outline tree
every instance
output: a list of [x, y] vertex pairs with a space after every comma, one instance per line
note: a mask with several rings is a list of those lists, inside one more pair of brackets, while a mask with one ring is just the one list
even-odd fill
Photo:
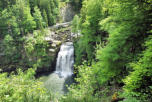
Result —
[[102, 17], [101, 8], [101, 4], [100, 0], [96, 0], [96, 1], [91, 0], [87, 1], [88, 0], [84, 1], [84, 7], [82, 8], [82, 12], [81, 17], [83, 18], [80, 18], [80, 28], [82, 36], [76, 46], [77, 46], [76, 51], [76, 62], [78, 62], [78, 64], [82, 64], [81, 63], [84, 57], [90, 64], [92, 60], [94, 57], [95, 59], [95, 49], [96, 43], [99, 43], [100, 42], [102, 38], [101, 39], [102, 34], [104, 37], [104, 33], [102, 33], [102, 32], [99, 28], [99, 24], [100, 20]]
[[[151, 28], [151, 6], [150, 2], [146, 1], [132, 0], [123, 1], [117, 0], [83, 0], [83, 6], [81, 10], [80, 21], [80, 25], [81, 31], [83, 36], [80, 39], [75, 45], [76, 59], [76, 64], [81, 64], [82, 60], [87, 60], [88, 64], [93, 70], [92, 72], [96, 78], [97, 89], [94, 89], [94, 91], [100, 90], [101, 92], [102, 87], [116, 85], [122, 85], [124, 84], [122, 80], [132, 69], [129, 65], [130, 61], [131, 62], [137, 61], [140, 56], [141, 51], [146, 48], [142, 46], [145, 40], [150, 35], [149, 31]], [[145, 92], [151, 88], [146, 88], [148, 81], [142, 81], [145, 79], [139, 75], [141, 74], [147, 77], [145, 73], [150, 73], [145, 67], [138, 70], [133, 71], [134, 75], [131, 74], [126, 80], [127, 87], [125, 89], [128, 94], [134, 94], [132, 95], [134, 98], [134, 95], [148, 97], [149, 98], [151, 94], [149, 91]], [[143, 65], [144, 63], [138, 65], [138, 67]], [[151, 56], [149, 52], [149, 58], [147, 57], [148, 60]], [[138, 76], [137, 79], [133, 77]], [[146, 83], [144, 84], [138, 84], [140, 83]], [[141, 85], [139, 89], [138, 85]], [[146, 65], [151, 66], [149, 65], [145, 63]], [[148, 78], [152, 76], [150, 76], [150, 74]], [[146, 95], [144, 96], [144, 92]], [[151, 102], [151, 97], [150, 100]]]
[[79, 17], [76, 15], [75, 15], [73, 20], [72, 23], [72, 32], [77, 34], [79, 29]]
[[38, 7], [36, 6], [34, 9], [35, 13], [32, 15], [34, 15], [34, 19], [36, 23], [37, 27], [35, 28], [39, 29], [43, 29], [43, 19], [41, 15], [41, 13]]
[[47, 15], [45, 9], [43, 11], [43, 15], [42, 13], [43, 17], [46, 27], [48, 26], [48, 20]]
[[58, 7], [59, 9], [58, 4], [58, 0], [40, 0], [39, 4], [41, 9], [40, 9], [42, 13], [44, 9], [45, 10], [47, 15], [48, 23], [49, 27], [50, 26], [56, 23], [56, 22], [58, 15]]
[[15, 4], [13, 7], [13, 13], [16, 14], [17, 22], [19, 26], [21, 34], [24, 34], [22, 35], [26, 34], [26, 33], [31, 31], [35, 29], [36, 25], [36, 24], [30, 12], [30, 10], [29, 6], [25, 4], [25, 1], [21, 0], [17, 0], [16, 6]]
[[124, 89], [126, 96], [126, 97], [130, 96], [131, 97], [135, 97], [139, 100], [142, 100], [142, 102], [147, 102], [148, 100], [148, 102], [152, 101], [152, 97], [151, 99], [152, 93], [152, 78], [151, 80], [152, 76], [152, 63], [151, 65], [152, 58], [151, 60], [152, 56], [152, 46], [151, 48], [152, 44], [152, 39], [151, 35], [149, 39], [146, 43], [146, 49], [143, 53], [141, 58], [140, 58], [138, 62], [132, 63], [131, 64], [132, 68], [133, 66], [133, 71], [129, 74], [130, 75], [126, 77], [124, 81], [125, 84]]

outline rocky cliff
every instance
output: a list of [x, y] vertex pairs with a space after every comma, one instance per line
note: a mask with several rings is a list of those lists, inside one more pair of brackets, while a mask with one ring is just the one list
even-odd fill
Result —
[[60, 7], [60, 16], [62, 20], [62, 22], [67, 22], [72, 21], [72, 20], [76, 13], [73, 7], [70, 3], [66, 3], [64, 6]]

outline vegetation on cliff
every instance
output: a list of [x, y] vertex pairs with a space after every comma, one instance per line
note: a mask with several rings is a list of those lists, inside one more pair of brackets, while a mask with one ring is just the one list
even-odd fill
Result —
[[[47, 45], [46, 40], [45, 42], [44, 37], [46, 33], [44, 29], [45, 27], [53, 25], [57, 22], [59, 11], [58, 6], [60, 1], [56, 0], [13, 0], [9, 1], [3, 0], [1, 1], [0, 2], [0, 35], [1, 43], [0, 47], [1, 49], [0, 68], [2, 72], [7, 71], [14, 71], [15, 69], [20, 67], [24, 69], [24, 70], [33, 66], [33, 64], [37, 64], [38, 68], [48, 68], [49, 64], [51, 60], [47, 54], [46, 50], [48, 46]], [[38, 29], [41, 31], [34, 31]]]

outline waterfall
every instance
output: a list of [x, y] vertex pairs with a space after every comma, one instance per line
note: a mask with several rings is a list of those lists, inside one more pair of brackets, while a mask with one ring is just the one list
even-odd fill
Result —
[[58, 75], [59, 73], [59, 76], [63, 77], [67, 77], [72, 75], [73, 73], [74, 58], [74, 50], [73, 43], [71, 42], [67, 42], [63, 44], [62, 43], [60, 50], [58, 54], [56, 66], [56, 71], [55, 71]]

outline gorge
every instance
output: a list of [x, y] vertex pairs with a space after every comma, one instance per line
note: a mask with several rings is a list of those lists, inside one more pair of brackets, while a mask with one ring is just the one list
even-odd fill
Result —
[[152, 102], [152, 33], [152, 0], [0, 0], [0, 102]]

